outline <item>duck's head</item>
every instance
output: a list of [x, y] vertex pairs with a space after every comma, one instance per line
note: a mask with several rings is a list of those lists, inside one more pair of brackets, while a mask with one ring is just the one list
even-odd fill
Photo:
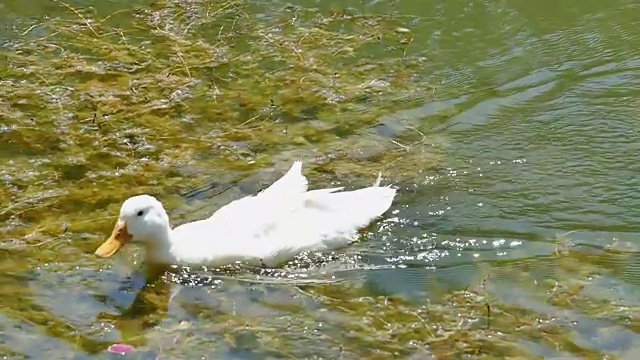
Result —
[[111, 256], [118, 252], [123, 246], [131, 242], [141, 242], [151, 246], [156, 245], [160, 245], [159, 243], [167, 240], [170, 229], [168, 216], [162, 204], [155, 198], [149, 195], [138, 195], [127, 199], [122, 205], [120, 211], [118, 219], [111, 235], [95, 252], [97, 256], [106, 258]]

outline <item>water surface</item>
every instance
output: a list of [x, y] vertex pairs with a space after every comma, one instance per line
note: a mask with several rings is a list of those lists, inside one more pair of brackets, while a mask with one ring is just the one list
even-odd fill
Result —
[[[106, 261], [93, 258], [92, 251], [109, 229], [109, 219], [99, 228], [72, 231], [65, 240], [24, 250], [9, 218], [3, 228], [0, 286], [0, 354], [12, 358], [43, 358], [55, 351], [57, 358], [105, 358], [107, 346], [118, 341], [135, 344], [139, 350], [133, 356], [147, 357], [248, 359], [297, 357], [345, 358], [398, 356], [420, 358], [431, 356], [507, 356], [562, 358], [594, 358], [605, 355], [633, 359], [640, 351], [638, 334], [639, 257], [637, 156], [640, 140], [637, 129], [640, 65], [639, 5], [632, 1], [570, 1], [562, 3], [509, 1], [302, 1], [253, 1], [247, 14], [257, 23], [297, 15], [290, 7], [313, 8], [325, 18], [342, 11], [362, 15], [393, 15], [411, 37], [395, 49], [375, 45], [355, 54], [356, 59], [421, 58], [423, 66], [411, 71], [424, 90], [362, 106], [385, 110], [370, 125], [387, 142], [385, 151], [402, 152], [408, 137], [425, 134], [441, 158], [428, 151], [397, 157], [403, 166], [386, 177], [400, 186], [400, 196], [388, 215], [363, 240], [322, 268], [304, 273], [317, 281], [340, 280], [338, 284], [304, 285], [278, 281], [258, 282], [253, 275], [225, 276], [199, 271], [199, 287], [161, 281], [148, 287], [137, 272], [140, 253], [133, 250]], [[243, 194], [249, 194], [274, 177], [268, 166], [215, 162], [229, 154], [202, 147], [195, 162], [178, 170], [216, 187], [238, 174], [251, 178], [212, 198], [210, 192], [179, 196], [167, 185], [157, 195], [173, 199], [170, 207], [176, 222], [191, 220]], [[23, 38], [17, 35], [44, 16], [75, 17], [60, 3], [30, 0], [3, 4], [7, 28], [2, 31], [8, 45]], [[373, 180], [366, 176], [391, 165], [370, 159], [360, 174], [349, 174], [349, 167], [329, 164], [309, 175], [310, 184], [326, 185], [332, 181], [355, 187]], [[319, 145], [298, 146], [294, 143], [268, 155], [281, 170], [293, 158], [313, 148], [317, 159], [331, 151]], [[2, 142], [0, 156], [7, 169], [19, 158], [41, 159], [50, 153], [24, 151], [16, 143]], [[115, 196], [68, 207], [77, 213], [102, 208], [102, 217], [115, 216]], [[337, 146], [366, 153], [374, 145], [359, 141], [372, 135], [338, 136]], [[103, 16], [144, 2], [85, 2]], [[320, 125], [325, 119], [310, 109], [287, 121]], [[80, 181], [96, 170], [92, 162], [76, 177], [69, 173], [69, 181]], [[81, 186], [110, 187], [108, 179], [100, 179]], [[9, 193], [17, 180], [13, 173], [4, 190]], [[126, 25], [128, 14], [113, 20]], [[239, 139], [238, 149], [253, 140]], [[189, 211], [204, 204], [205, 209], [195, 213]], [[273, 83], [274, 94], [283, 88]], [[258, 146], [246, 152], [261, 152]]]

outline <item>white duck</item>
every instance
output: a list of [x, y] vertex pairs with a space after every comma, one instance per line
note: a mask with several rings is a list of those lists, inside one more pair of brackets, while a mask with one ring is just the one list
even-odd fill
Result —
[[220, 266], [243, 261], [251, 264], [274, 267], [304, 251], [320, 251], [334, 249], [345, 246], [357, 239], [359, 230], [390, 208], [397, 191], [389, 186], [380, 187], [380, 174], [373, 186], [350, 191], [341, 191], [343, 187], [307, 191], [308, 181], [302, 173], [302, 161], [295, 161], [286, 174], [257, 195], [238, 199], [221, 208], [208, 218], [184, 224], [171, 230], [169, 218], [162, 204], [155, 198], [149, 195], [133, 196], [126, 200], [121, 207], [118, 220], [111, 235], [94, 253], [101, 257], [111, 257], [129, 242], [139, 242], [145, 245], [148, 259], [153, 263]]

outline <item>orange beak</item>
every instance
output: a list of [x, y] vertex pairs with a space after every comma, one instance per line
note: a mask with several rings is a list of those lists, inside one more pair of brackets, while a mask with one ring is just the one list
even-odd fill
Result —
[[115, 226], [113, 231], [110, 237], [95, 251], [95, 255], [104, 258], [110, 257], [119, 251], [126, 244], [131, 241], [132, 237], [128, 232], [125, 222], [118, 221]]

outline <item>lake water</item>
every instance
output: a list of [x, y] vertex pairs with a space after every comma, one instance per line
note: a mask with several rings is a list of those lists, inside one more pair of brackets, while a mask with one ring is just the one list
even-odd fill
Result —
[[[69, 160], [65, 148], [48, 151], [44, 134], [18, 138], [0, 130], [4, 216], [23, 191], [57, 191], [62, 184], [94, 195], [87, 197], [68, 191], [33, 202], [42, 206], [40, 216], [2, 218], [0, 239], [0, 358], [109, 358], [106, 348], [114, 342], [132, 343], [138, 349], [127, 358], [193, 358], [262, 359], [262, 358], [635, 358], [640, 355], [640, 4], [630, 1], [239, 1], [230, 6], [242, 6], [251, 22], [266, 23], [284, 17], [294, 22], [297, 15], [291, 8], [311, 9], [325, 17], [345, 11], [357, 15], [394, 17], [400, 26], [394, 31], [406, 40], [390, 53], [385, 46], [355, 51], [354, 60], [367, 59], [372, 64], [392, 57], [418, 59], [421, 66], [409, 69], [412, 80], [423, 87], [406, 95], [363, 103], [381, 113], [370, 124], [387, 143], [384, 151], [396, 153], [397, 171], [383, 160], [365, 160], [357, 174], [349, 174], [349, 165], [307, 174], [312, 187], [338, 181], [347, 186], [361, 186], [374, 178], [380, 167], [387, 170], [386, 181], [397, 182], [401, 192], [390, 212], [365, 238], [322, 268], [305, 271], [289, 281], [250, 274], [212, 274], [202, 269], [188, 273], [197, 274], [198, 287], [186, 284], [197, 275], [183, 275], [182, 281], [160, 281], [141, 290], [145, 281], [136, 272], [140, 254], [135, 249], [110, 259], [96, 259], [91, 252], [108, 233], [120, 203], [129, 194], [119, 193], [109, 177], [89, 176], [113, 170], [100, 164], [100, 157], [66, 171], [57, 165]], [[294, 141], [279, 148], [263, 139], [237, 139], [238, 154], [248, 142], [252, 158], [262, 151], [270, 160], [246, 161], [240, 155], [224, 163], [230, 154], [204, 146], [188, 150], [195, 160], [174, 171], [214, 187], [239, 175], [250, 178], [220, 195], [172, 193], [171, 188], [192, 189], [177, 175], [155, 194], [173, 200], [168, 207], [177, 221], [193, 220], [232, 199], [252, 192], [256, 183], [270, 182], [275, 163], [280, 171], [299, 155], [320, 158], [331, 152], [322, 146]], [[132, 6], [148, 6], [144, 1], [70, 1], [67, 8], [63, 3], [45, 0], [9, 1], [0, 6], [4, 27], [0, 32], [7, 51], [16, 41], [47, 35], [36, 30], [21, 34], [45, 16], [77, 19], [69, 7], [93, 6], [98, 18]], [[76, 227], [61, 220], [59, 228], [70, 227], [62, 242], [46, 232], [36, 243], [27, 241], [38, 226], [50, 226], [53, 215], [48, 216], [46, 208], [59, 206], [55, 216], [65, 219], [64, 209], [81, 219], [82, 214], [100, 215], [100, 223]], [[0, 115], [23, 126], [40, 126], [35, 106], [8, 99]], [[329, 147], [372, 148], [342, 134]], [[297, 112], [298, 120], [317, 126], [322, 110]], [[417, 132], [428, 138], [428, 146], [406, 144]], [[126, 27], [133, 17], [125, 12], [113, 21]], [[164, 149], [150, 150], [151, 162], [164, 158]], [[270, 85], [276, 95], [291, 84], [272, 82]], [[268, 78], [242, 78], [239, 88]], [[47, 182], [44, 160], [52, 163], [48, 170], [58, 182]], [[200, 110], [194, 105], [181, 113], [186, 118]], [[83, 73], [69, 73], [75, 88]], [[84, 111], [80, 105], [68, 105], [71, 113]], [[3, 70], [0, 81], [15, 80]], [[210, 2], [184, 1], [206, 8]], [[146, 187], [158, 185], [149, 179], [140, 180]], [[44, 150], [23, 144], [43, 143]], [[0, 62], [2, 66], [14, 66], [16, 62]], [[350, 27], [338, 29], [348, 35]]]

